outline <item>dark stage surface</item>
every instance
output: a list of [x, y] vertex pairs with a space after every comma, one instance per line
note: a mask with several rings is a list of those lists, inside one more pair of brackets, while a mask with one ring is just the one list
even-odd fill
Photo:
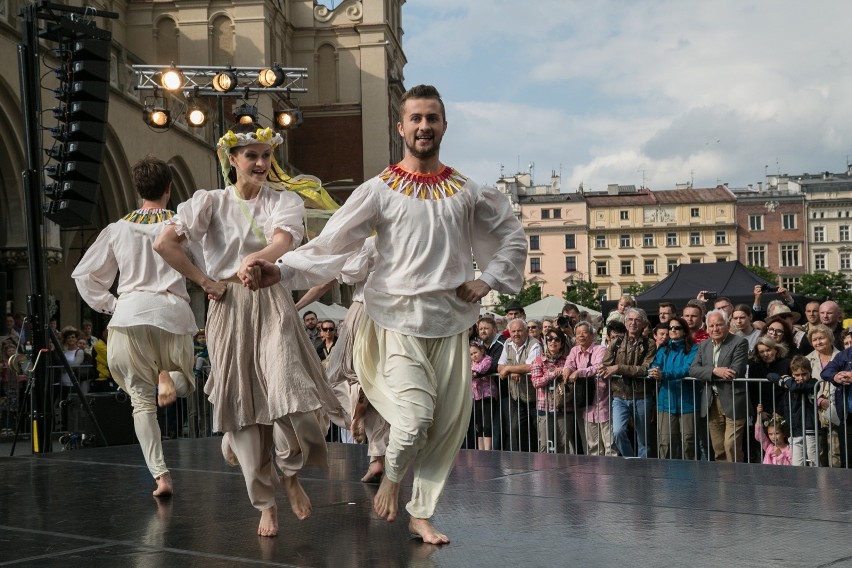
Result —
[[[441, 548], [408, 539], [406, 512], [392, 525], [373, 516], [370, 502], [376, 488], [358, 482], [367, 465], [365, 446], [331, 444], [331, 470], [305, 470], [301, 480], [313, 503], [313, 515], [301, 523], [292, 516], [282, 488], [278, 496], [280, 536], [270, 539], [255, 536], [259, 514], [249, 504], [241, 474], [223, 463], [218, 438], [164, 442], [166, 458], [175, 480], [176, 496], [160, 503], [149, 494], [154, 488], [137, 445], [91, 449], [0, 459], [3, 492], [0, 507], [0, 565], [51, 567], [247, 566], [262, 565], [352, 567], [441, 566], [687, 566], [852, 566], [852, 472], [840, 470], [466, 451], [462, 451], [433, 522], [454, 540]], [[403, 502], [409, 498], [410, 480], [403, 484]]]

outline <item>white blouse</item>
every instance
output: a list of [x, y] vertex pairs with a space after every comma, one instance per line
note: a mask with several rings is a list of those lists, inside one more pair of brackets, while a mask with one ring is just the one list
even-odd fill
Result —
[[366, 239], [364, 244], [359, 252], [349, 258], [345, 264], [338, 280], [346, 284], [354, 286], [352, 297], [352, 301], [364, 302], [364, 288], [369, 275], [374, 270], [377, 254], [375, 244], [375, 237], [373, 236]]
[[[147, 224], [132, 222], [122, 219], [107, 226], [87, 251], [72, 273], [79, 292], [84, 301], [96, 311], [112, 315], [109, 328], [141, 325], [151, 325], [176, 334], [191, 334], [198, 330], [189, 303], [184, 277], [168, 265], [153, 249], [153, 242], [164, 226], [164, 222]], [[110, 291], [117, 274], [119, 278], [117, 289], [118, 299]]]
[[235, 276], [244, 258], [265, 248], [272, 239], [275, 229], [280, 229], [292, 234], [292, 249], [300, 243], [304, 233], [303, 222], [305, 208], [301, 197], [290, 191], [276, 191], [264, 184], [256, 197], [250, 200], [243, 200], [232, 185], [222, 190], [199, 190], [187, 201], [177, 207], [177, 216], [166, 222], [173, 225], [178, 235], [185, 236], [189, 241], [200, 241], [208, 277], [217, 280], [223, 280]]
[[494, 289], [507, 293], [515, 293], [522, 285], [527, 246], [522, 226], [513, 213], [509, 199], [494, 188], [481, 186], [460, 176], [464, 182], [457, 192], [448, 196], [425, 199], [391, 188], [379, 176], [362, 184], [330, 219], [320, 235], [295, 251], [286, 254], [277, 261], [283, 278], [294, 289], [304, 289], [326, 282], [338, 276], [349, 257], [358, 252], [369, 235], [375, 230], [376, 262], [365, 287], [365, 310], [376, 323], [386, 329], [420, 337], [447, 337], [468, 328], [479, 316], [479, 303], [467, 303], [456, 296], [456, 287], [474, 278], [474, 259], [482, 270], [481, 279]]

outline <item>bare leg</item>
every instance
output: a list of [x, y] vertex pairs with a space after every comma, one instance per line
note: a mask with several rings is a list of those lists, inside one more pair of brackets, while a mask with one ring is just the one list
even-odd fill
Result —
[[446, 544], [450, 542], [449, 537], [437, 531], [431, 523], [429, 519], [410, 517], [409, 530], [413, 535], [421, 538], [425, 543], [434, 544]]
[[291, 477], [283, 476], [282, 481], [285, 489], [293, 512], [299, 520], [303, 520], [309, 517], [312, 511], [312, 506], [309, 498], [300, 484], [296, 475], [289, 476]]
[[492, 450], [492, 437], [478, 437], [478, 450]]
[[273, 505], [273, 506], [263, 510], [261, 513], [261, 517], [257, 532], [258, 536], [271, 537], [277, 536], [278, 532], [277, 505]]
[[367, 483], [378, 483], [381, 479], [384, 473], [383, 458], [379, 458], [371, 462], [367, 472], [361, 479], [362, 482]]
[[400, 486], [399, 483], [391, 481], [387, 476], [383, 476], [380, 486], [374, 499], [373, 508], [377, 515], [389, 522], [393, 522], [396, 519], [398, 511], [398, 498]]
[[160, 371], [158, 378], [158, 404], [162, 407], [167, 406], [175, 402], [177, 397], [174, 383], [168, 371]]
[[170, 473], [166, 473], [161, 475], [155, 479], [157, 484], [157, 488], [151, 493], [155, 496], [163, 497], [173, 495], [173, 490], [172, 479]]

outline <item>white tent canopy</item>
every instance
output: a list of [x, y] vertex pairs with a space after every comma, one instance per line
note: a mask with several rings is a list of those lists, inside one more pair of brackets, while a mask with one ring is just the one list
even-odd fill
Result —
[[328, 305], [318, 302], [313, 302], [300, 310], [298, 315], [303, 316], [305, 312], [312, 311], [316, 313], [319, 320], [332, 320], [338, 322], [342, 321], [346, 316], [348, 310], [342, 306], [335, 304]]
[[[560, 315], [563, 305], [568, 302], [562, 298], [548, 295], [538, 301], [524, 307], [527, 319], [541, 319], [545, 317], [554, 317]], [[600, 316], [602, 312], [576, 304], [579, 311], [586, 311], [592, 316]]]

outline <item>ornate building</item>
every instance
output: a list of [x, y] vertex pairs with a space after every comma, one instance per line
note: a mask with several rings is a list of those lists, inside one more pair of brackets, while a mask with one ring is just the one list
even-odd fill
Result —
[[[100, 178], [101, 189], [96, 220], [91, 227], [61, 231], [49, 221], [45, 226], [49, 288], [62, 323], [76, 325], [86, 314], [69, 276], [74, 266], [102, 227], [137, 206], [129, 171], [132, 163], [150, 153], [169, 162], [174, 172], [173, 207], [199, 189], [220, 186], [213, 145], [217, 136], [211, 121], [202, 129], [191, 129], [179, 118], [169, 130], [150, 130], [141, 119], [144, 95], [137, 90], [133, 64], [222, 65], [257, 67], [279, 63], [284, 66], [308, 68], [307, 93], [289, 101], [302, 107], [305, 119], [301, 128], [289, 131], [280, 164], [294, 173], [309, 173], [331, 183], [331, 189], [350, 189], [403, 155], [395, 128], [399, 98], [404, 91], [400, 12], [405, 0], [343, 0], [333, 9], [312, 0], [194, 2], [133, 0], [121, 1], [92, 0], [86, 5], [120, 14], [118, 20], [97, 19], [98, 26], [112, 31], [111, 86], [105, 153]], [[24, 143], [16, 47], [20, 40], [18, 11], [26, 2], [0, 0], [0, 141], [7, 150], [0, 154], [0, 291], [5, 291], [5, 308], [26, 312], [25, 298], [30, 292], [21, 171], [25, 169]], [[263, 122], [270, 122], [277, 101], [264, 95], [256, 101]], [[226, 123], [231, 124], [233, 106], [243, 101], [233, 96], [225, 101]], [[185, 101], [172, 98], [172, 111], [179, 114]], [[42, 107], [51, 108], [50, 92], [44, 90]], [[51, 73], [44, 78], [45, 89], [53, 86]]]

